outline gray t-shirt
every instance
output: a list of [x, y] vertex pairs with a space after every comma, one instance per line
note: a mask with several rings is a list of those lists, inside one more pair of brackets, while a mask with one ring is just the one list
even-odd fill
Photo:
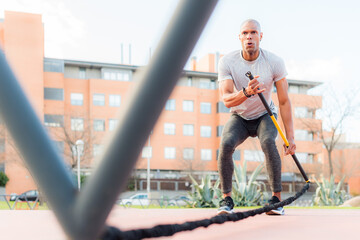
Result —
[[[242, 58], [241, 50], [237, 50], [225, 55], [220, 59], [218, 67], [218, 82], [228, 79], [232, 79], [235, 86], [235, 90], [242, 91], [242, 88], [248, 86], [249, 78], [244, 75], [250, 70], [253, 76], [259, 75], [258, 82], [264, 83], [263, 87], [267, 89], [263, 93], [263, 94], [273, 113], [277, 113], [277, 109], [271, 99], [271, 94], [274, 82], [283, 79], [287, 74], [284, 62], [281, 58], [272, 53], [262, 49], [260, 49], [260, 53], [257, 59], [253, 61], [248, 61]], [[230, 111], [238, 114], [243, 118], [249, 120], [256, 119], [267, 113], [266, 110], [259, 97], [260, 96], [254, 96], [249, 98], [239, 105], [231, 108]]]

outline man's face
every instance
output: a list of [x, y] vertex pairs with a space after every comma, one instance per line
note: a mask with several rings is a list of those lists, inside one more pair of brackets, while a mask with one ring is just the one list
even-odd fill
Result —
[[243, 51], [244, 51], [250, 54], [257, 52], [259, 48], [260, 41], [262, 37], [262, 32], [261, 32], [256, 24], [252, 22], [248, 22], [244, 24], [243, 24], [240, 30], [239, 38], [241, 42]]

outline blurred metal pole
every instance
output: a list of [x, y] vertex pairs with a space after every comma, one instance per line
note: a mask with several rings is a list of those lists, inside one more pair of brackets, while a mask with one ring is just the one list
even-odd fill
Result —
[[150, 184], [150, 157], [151, 159], [150, 150], [150, 139], [151, 133], [148, 138], [148, 146], [147, 161], [147, 188], [148, 198], [150, 198], [150, 189], [151, 191]]
[[68, 220], [72, 213], [71, 207], [75, 201], [75, 197], [77, 191], [63, 160], [58, 154], [56, 149], [38, 117], [33, 109], [19, 83], [10, 68], [5, 58], [3, 51], [0, 48], [0, 109], [1, 117], [15, 142], [18, 149], [26, 162], [27, 166], [39, 187], [45, 194], [58, 220], [62, 223], [63, 227], [68, 234], [74, 234], [73, 222]]
[[129, 176], [143, 147], [167, 100], [181, 75], [184, 67], [200, 35], [217, 3], [217, 0], [185, 0], [180, 2], [175, 13], [146, 70], [138, 78], [137, 84], [120, 117], [119, 124], [102, 157], [101, 163], [83, 188], [75, 207], [74, 217], [77, 225], [82, 231], [80, 239], [95, 239], [102, 231], [107, 217], [120, 193], [126, 185]]

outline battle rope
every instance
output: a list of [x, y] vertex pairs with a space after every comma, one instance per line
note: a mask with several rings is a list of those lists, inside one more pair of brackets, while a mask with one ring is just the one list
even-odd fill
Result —
[[290, 204], [303, 195], [309, 188], [310, 182], [307, 182], [301, 191], [297, 192], [295, 195], [275, 204], [265, 206], [261, 208], [256, 209], [243, 212], [236, 212], [232, 214], [224, 215], [218, 215], [213, 217], [209, 219], [205, 219], [196, 221], [191, 221], [180, 224], [163, 224], [155, 226], [151, 228], [125, 231], [122, 231], [115, 227], [108, 226], [106, 231], [103, 235], [101, 239], [104, 240], [134, 240], [146, 238], [151, 238], [165, 236], [171, 236], [178, 232], [185, 231], [189, 231], [201, 227], [207, 227], [213, 224], [221, 224], [226, 222], [231, 221], [235, 222], [246, 218], [250, 216], [254, 216]]

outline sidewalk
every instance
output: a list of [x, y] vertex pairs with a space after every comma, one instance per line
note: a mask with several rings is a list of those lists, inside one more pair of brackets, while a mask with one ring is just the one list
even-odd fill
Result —
[[[199, 240], [224, 239], [268, 239], [285, 240], [324, 239], [328, 240], [337, 239], [358, 239], [358, 235], [360, 219], [360, 209], [286, 209], [286, 216], [268, 216], [264, 214], [242, 220], [238, 222], [229, 222], [219, 225], [214, 224], [206, 228], [201, 228], [191, 231], [178, 233], [173, 236], [160, 238], [158, 239], [195, 239]], [[43, 210], [33, 211], [17, 210], [19, 211], [3, 210], [0, 213], [0, 227], [1, 239], [10, 239], [15, 240], [19, 239], [56, 240], [60, 240], [67, 239], [53, 214], [51, 211]], [[126, 230], [151, 227], [158, 224], [173, 223], [182, 223], [186, 221], [197, 220], [213, 217], [216, 211], [213, 209], [126, 209], [115, 206], [108, 219], [108, 224]]]

